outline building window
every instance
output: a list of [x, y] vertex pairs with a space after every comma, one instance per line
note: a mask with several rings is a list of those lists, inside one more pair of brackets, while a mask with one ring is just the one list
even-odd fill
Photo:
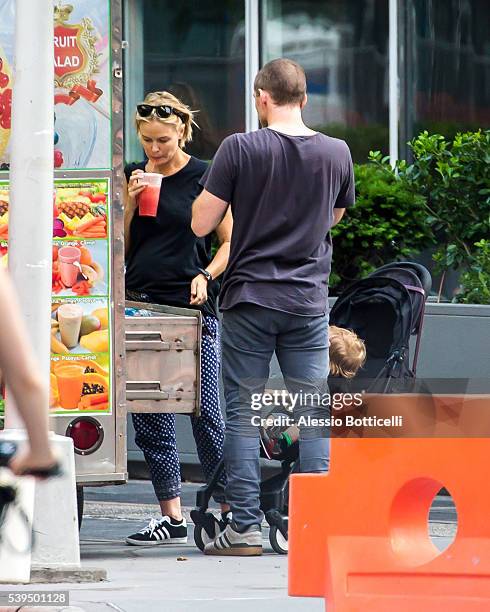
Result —
[[355, 162], [365, 162], [370, 149], [380, 149], [387, 155], [389, 147], [388, 98], [388, 0], [327, 0], [320, 2], [313, 0], [265, 0], [263, 5], [262, 24], [262, 63], [278, 57], [287, 57], [298, 62], [305, 68], [308, 84], [308, 102], [303, 117], [310, 128], [347, 140]]
[[411, 139], [423, 130], [440, 133], [451, 138], [458, 132], [490, 127], [490, 43], [488, 37], [488, 24], [490, 20], [490, 3], [486, 0], [410, 0], [401, 15], [404, 22], [404, 48], [403, 85], [402, 142]]
[[[169, 90], [199, 112], [195, 117], [200, 129], [195, 129], [193, 141], [185, 148], [187, 152], [203, 159], [211, 159], [222, 139], [231, 133], [245, 131], [245, 6], [243, 1], [221, 3], [214, 0], [128, 0], [125, 9], [125, 36], [129, 43], [126, 59], [126, 107], [128, 115], [149, 91]], [[126, 160], [141, 157], [141, 150], [131, 128], [132, 116], [126, 122]]]

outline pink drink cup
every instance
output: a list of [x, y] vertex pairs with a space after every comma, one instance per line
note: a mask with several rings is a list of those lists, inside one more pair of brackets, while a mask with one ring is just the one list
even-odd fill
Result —
[[59, 249], [58, 253], [58, 257], [60, 265], [60, 272], [61, 280], [66, 287], [72, 287], [77, 281], [79, 270], [78, 266], [72, 265], [76, 262], [80, 263], [81, 251], [77, 247], [67, 246]]
[[158, 205], [163, 175], [156, 173], [144, 173], [137, 176], [143, 181], [147, 183], [147, 185], [144, 190], [138, 195], [139, 216], [145, 216], [156, 217], [157, 215]]

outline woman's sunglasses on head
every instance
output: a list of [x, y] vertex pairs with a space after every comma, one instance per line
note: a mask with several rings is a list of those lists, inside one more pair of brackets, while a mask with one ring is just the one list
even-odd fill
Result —
[[173, 114], [180, 118], [184, 123], [186, 120], [186, 115], [183, 113], [168, 105], [160, 105], [154, 106], [146, 104], [138, 104], [137, 107], [137, 112], [140, 117], [145, 118], [150, 117], [154, 112], [159, 118], [164, 119], [169, 117]]

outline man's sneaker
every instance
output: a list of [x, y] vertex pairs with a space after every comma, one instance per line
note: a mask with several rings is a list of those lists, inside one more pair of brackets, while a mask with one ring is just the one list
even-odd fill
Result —
[[148, 525], [140, 531], [126, 538], [126, 543], [130, 545], [158, 545], [187, 543], [187, 526], [185, 517], [179, 522], [174, 519], [164, 515], [160, 520], [151, 519]]
[[206, 545], [204, 549], [204, 554], [209, 555], [257, 556], [262, 554], [262, 540], [261, 529], [259, 525], [253, 525], [242, 533], [238, 532], [232, 524], [227, 524], [226, 528], [211, 542]]

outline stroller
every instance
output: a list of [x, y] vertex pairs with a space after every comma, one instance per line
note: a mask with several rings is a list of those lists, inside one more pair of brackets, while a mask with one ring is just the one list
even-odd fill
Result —
[[[331, 392], [342, 392], [365, 389], [367, 379], [370, 392], [396, 392], [405, 391], [415, 379], [416, 367], [420, 346], [425, 303], [432, 284], [430, 273], [422, 265], [410, 262], [399, 262], [383, 266], [365, 278], [352, 284], [336, 301], [330, 313], [330, 323], [339, 327], [351, 329], [365, 341], [367, 356], [362, 375], [352, 379], [342, 379], [329, 377], [328, 381]], [[261, 429], [261, 457], [280, 461], [280, 472], [261, 482], [260, 497], [261, 508], [270, 527], [269, 538], [273, 550], [279, 554], [288, 554], [288, 522], [289, 474], [299, 471], [299, 449], [297, 435], [273, 427]], [[209, 483], [201, 488], [196, 495], [196, 508], [190, 512], [194, 525], [194, 540], [200, 550], [226, 527], [225, 523], [208, 510], [210, 498], [219, 489], [218, 482], [224, 471], [224, 465], [221, 461]], [[417, 336], [413, 364], [409, 366], [409, 342], [411, 335]], [[286, 407], [273, 408], [270, 413], [290, 414]]]
[[[273, 431], [261, 426], [260, 431], [260, 454], [262, 458], [280, 461], [280, 471], [260, 483], [260, 506], [269, 525], [269, 541], [274, 551], [279, 554], [288, 554], [288, 521], [289, 475], [294, 472], [299, 472], [299, 448], [297, 439], [291, 440], [290, 436], [284, 431]], [[224, 471], [224, 461], [220, 461], [209, 483], [200, 488], [196, 495], [196, 508], [191, 511], [190, 516], [194, 523], [194, 540], [197, 547], [202, 551], [207, 543], [213, 540], [226, 526], [225, 522], [208, 511], [209, 502], [213, 494], [223, 490], [218, 483]], [[290, 415], [286, 407], [273, 408], [271, 412]]]
[[[372, 393], [409, 392], [415, 379], [423, 325], [425, 303], [432, 286], [431, 275], [424, 266], [411, 262], [396, 262], [381, 267], [362, 280], [355, 282], [343, 292], [336, 301], [330, 313], [330, 324], [353, 330], [365, 342], [367, 355], [365, 364], [360, 374], [354, 379], [348, 381], [329, 378], [329, 384], [334, 387], [338, 384], [344, 390], [364, 390]], [[411, 335], [417, 337], [412, 364], [410, 366], [409, 343]]]

